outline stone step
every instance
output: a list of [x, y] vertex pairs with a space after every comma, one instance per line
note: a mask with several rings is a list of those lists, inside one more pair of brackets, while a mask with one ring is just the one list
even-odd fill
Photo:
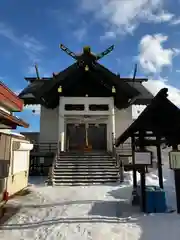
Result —
[[118, 172], [118, 169], [114, 168], [107, 169], [93, 168], [81, 168], [77, 170], [78, 169], [72, 168], [66, 168], [62, 169], [56, 168], [54, 169], [54, 173], [60, 173], [60, 174], [64, 172], [66, 172], [70, 174], [78, 173], [78, 174], [82, 172], [83, 173], [88, 172], [86, 173], [101, 172], [110, 172], [115, 173], [113, 172]]
[[62, 159], [62, 160], [60, 159], [58, 160], [56, 160], [56, 162], [60, 162], [64, 163], [62, 162], [69, 163], [78, 163], [76, 162], [82, 163], [86, 162], [91, 163], [98, 162], [113, 163], [117, 161], [110, 159], [72, 159], [74, 160], [70, 159]]
[[76, 158], [78, 159], [57, 159], [56, 162], [73, 162], [71, 163], [80, 162], [115, 162], [115, 160], [113, 159], [98, 159], [100, 158], [94, 159], [80, 159]]
[[116, 168], [114, 164], [72, 164], [68, 163], [70, 164], [57, 164], [56, 163], [55, 168], [59, 169], [57, 168], [66, 168], [64, 169], [69, 168], [91, 168], [89, 169], [93, 168], [97, 168], [100, 169], [102, 168], [107, 169], [112, 168]]
[[88, 173], [82, 172], [71, 173], [67, 172], [63, 172], [59, 174], [59, 173], [54, 172], [54, 177], [61, 177], [65, 176], [69, 177], [73, 176], [71, 177], [76, 176], [81, 177], [85, 176], [86, 177], [93, 177], [97, 178], [95, 177], [107, 176], [114, 177], [112, 176], [117, 176], [118, 172], [91, 172], [93, 173], [87, 172]]
[[103, 181], [107, 180], [111, 180], [110, 179], [114, 181], [118, 179], [118, 176], [112, 176], [114, 177], [109, 176], [103, 177], [104, 176], [98, 177], [89, 177], [83, 176], [85, 177], [81, 176], [83, 177], [74, 176], [76, 177], [61, 176], [63, 177], [54, 177], [54, 181], [59, 182], [59, 181], [63, 181], [67, 180], [65, 181], [83, 182], [86, 180], [86, 182], [89, 181], [95, 181], [102, 180], [100, 181], [105, 180]]
[[85, 157], [81, 156], [83, 157], [79, 156], [75, 157], [71, 157], [67, 156], [69, 157], [58, 157], [57, 160], [69, 160], [76, 161], [77, 159], [80, 160], [92, 160], [90, 159], [94, 160], [99, 159], [100, 160], [104, 160], [102, 159], [107, 160], [112, 160], [112, 158], [108, 156], [108, 157], [95, 156], [93, 157]]
[[97, 166], [107, 165], [105, 166], [111, 166], [109, 165], [115, 166], [115, 163], [113, 162], [100, 162], [102, 161], [98, 162], [100, 161], [92, 162], [84, 162], [86, 161], [82, 162], [77, 161], [79, 162], [67, 162], [61, 161], [63, 162], [56, 162], [56, 165], [72, 165], [76, 166], [78, 165], [87, 166], [91, 166], [96, 165], [94, 166], [98, 165]]
[[118, 182], [118, 178], [116, 179], [92, 179], [94, 180], [86, 179], [82, 180], [84, 179], [77, 180], [79, 179], [73, 180], [75, 179], [71, 180], [73, 179], [69, 180], [71, 179], [65, 180], [57, 180], [57, 181], [55, 180], [53, 181], [55, 186], [64, 185], [86, 185], [101, 184], [105, 184], [116, 183]]
[[60, 155], [56, 157], [58, 158], [112, 158], [112, 156], [106, 155], [88, 155], [90, 156], [84, 155], [72, 155], [74, 156], [68, 155], [64, 155], [60, 156]]
[[79, 165], [69, 165], [71, 164], [67, 165], [60, 164], [56, 165], [54, 169], [83, 169], [81, 170], [86, 169], [116, 169], [115, 165], [111, 164], [113, 165], [81, 165], [83, 164]]
[[92, 160], [105, 160], [108, 161], [106, 160], [112, 161], [115, 159], [108, 157], [73, 157], [75, 158], [69, 157], [62, 157], [60, 158], [55, 159], [58, 160], [70, 160], [74, 161], [79, 160], [89, 160], [87, 161]]
[[75, 178], [65, 177], [65, 175], [63, 179], [63, 177], [58, 177], [60, 178], [55, 177], [53, 181], [57, 182], [60, 181], [72, 181], [70, 182], [76, 181], [77, 183], [77, 181], [81, 182], [92, 181], [96, 181], [101, 180], [99, 181], [105, 180], [103, 181], [108, 180], [113, 180], [113, 181], [118, 179], [118, 176], [112, 176], [114, 177], [110, 176], [104, 177], [103, 176], [99, 177], [97, 175], [96, 179], [95, 177], [86, 177], [80, 176]]
[[75, 151], [73, 152], [60, 152], [59, 155], [64, 156], [71, 155], [69, 156], [79, 155], [83, 155], [84, 157], [84, 155], [88, 156], [97, 155], [105, 155], [109, 156], [112, 154], [104, 151], [97, 151], [87, 152]]
[[104, 152], [79, 153], [75, 152], [73, 153], [61, 153], [59, 157], [57, 158], [55, 166], [53, 173], [53, 179], [54, 185], [84, 185], [97, 184], [116, 183], [119, 178], [118, 170], [115, 165], [115, 161], [113, 160], [111, 155]]
[[85, 163], [83, 162], [92, 163], [97, 163], [95, 162], [99, 163], [103, 162], [104, 163], [113, 163], [116, 161], [105, 159], [82, 159], [84, 160], [80, 159], [72, 160], [71, 159], [67, 160], [69, 159], [66, 159], [62, 160], [56, 160], [56, 163], [74, 163], [72, 164], [81, 163]]

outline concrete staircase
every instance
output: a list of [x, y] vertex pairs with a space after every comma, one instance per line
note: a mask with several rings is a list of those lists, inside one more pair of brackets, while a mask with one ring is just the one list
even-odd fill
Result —
[[66, 153], [61, 153], [57, 159], [53, 170], [52, 177], [53, 185], [74, 185], [89, 184], [93, 184], [110, 183], [117, 182], [119, 178], [118, 169], [115, 164], [115, 159], [114, 161], [111, 155], [105, 152], [93, 152], [87, 153], [70, 152]]

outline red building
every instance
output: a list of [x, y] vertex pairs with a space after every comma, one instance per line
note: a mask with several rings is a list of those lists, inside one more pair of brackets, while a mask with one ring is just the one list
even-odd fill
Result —
[[3, 83], [0, 80], [0, 129], [5, 129], [9, 128], [12, 129], [16, 129], [17, 126], [19, 126], [27, 128], [29, 127], [29, 124], [28, 124], [21, 119], [18, 118], [12, 115], [13, 112], [21, 112], [23, 109], [23, 101], [14, 93]]

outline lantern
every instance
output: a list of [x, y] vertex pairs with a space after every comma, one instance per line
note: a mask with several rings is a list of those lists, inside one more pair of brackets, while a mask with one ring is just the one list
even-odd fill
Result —
[[114, 86], [112, 88], [112, 93], [116, 93], [116, 90]]
[[85, 71], [89, 71], [89, 66], [87, 64], [85, 67]]
[[62, 93], [62, 86], [59, 86], [58, 91], [58, 93]]

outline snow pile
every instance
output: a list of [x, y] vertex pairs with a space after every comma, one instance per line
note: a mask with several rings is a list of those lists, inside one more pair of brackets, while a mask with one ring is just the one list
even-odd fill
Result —
[[[167, 205], [172, 207], [176, 207], [175, 193], [174, 176], [174, 171], [170, 169], [169, 168], [169, 163], [165, 161], [163, 167], [163, 176], [164, 188], [166, 192]], [[147, 174], [146, 175], [146, 185], [150, 185], [159, 186], [159, 180], [158, 173], [157, 169]], [[131, 172], [126, 172], [125, 175], [125, 180], [127, 184], [132, 185], [133, 185], [133, 173]], [[141, 173], [137, 172], [137, 179], [139, 185], [140, 183], [140, 174]]]
[[[169, 169], [167, 169], [167, 166], [164, 166], [163, 169], [163, 181], [165, 185], [166, 186], [170, 187], [174, 186], [173, 171]], [[146, 185], [151, 185], [158, 186], [159, 184], [159, 179], [157, 170], [155, 170], [151, 172], [146, 174]], [[130, 171], [125, 173], [125, 180], [128, 184], [132, 185], [133, 183], [133, 173]], [[140, 181], [140, 174], [141, 173], [137, 172], [137, 178], [138, 184]]]
[[127, 185], [121, 186], [101, 186], [49, 187], [38, 186], [33, 188], [34, 192], [32, 196], [27, 196], [23, 199], [16, 199], [15, 204], [23, 206], [20, 212], [0, 228], [0, 238], [5, 240], [12, 239], [16, 240], [23, 239], [27, 240], [34, 239], [38, 240], [42, 239], [53, 240], [61, 239], [68, 240], [97, 240], [102, 239], [107, 240], [111, 239], [146, 240], [158, 239], [169, 240], [178, 240], [180, 233], [180, 220], [178, 214], [159, 214], [145, 215], [140, 213], [131, 206], [128, 201], [131, 190], [131, 186]]
[[[166, 214], [157, 214], [145, 215], [139, 212], [139, 207], [138, 209], [131, 206], [130, 201], [132, 190], [132, 173], [126, 173], [126, 184], [118, 185], [82, 186], [66, 187], [68, 186], [52, 187], [42, 186], [40, 182], [36, 179], [30, 179], [30, 182], [36, 184], [31, 188], [33, 193], [25, 197], [9, 201], [9, 203], [17, 206], [21, 206], [21, 210], [7, 222], [0, 227], [0, 239], [8, 240], [9, 239], [17, 240], [22, 239], [28, 240], [32, 239], [41, 240], [39, 239], [54, 240], [60, 239], [67, 240], [107, 240], [125, 239], [132, 240], [150, 240], [154, 239], [173, 240], [179, 240], [180, 232], [180, 218], [176, 213]], [[164, 177], [164, 185], [167, 192], [167, 199], [171, 202], [175, 202], [174, 183], [173, 171], [169, 170], [168, 162], [164, 161], [163, 171]], [[151, 185], [159, 185], [157, 171], [153, 171], [146, 175], [146, 184]], [[137, 174], [139, 181], [141, 175]]]

